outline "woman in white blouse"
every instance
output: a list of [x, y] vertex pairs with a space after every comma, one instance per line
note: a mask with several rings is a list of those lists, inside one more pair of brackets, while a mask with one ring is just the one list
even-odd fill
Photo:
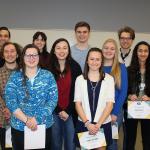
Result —
[[[75, 95], [74, 99], [77, 113], [78, 113], [78, 121], [76, 127], [76, 133], [80, 132], [89, 131], [89, 134], [94, 135], [101, 129], [99, 128], [103, 128], [106, 141], [106, 145], [110, 145], [112, 142], [111, 119], [110, 114], [112, 110], [114, 101], [114, 81], [113, 77], [108, 74], [103, 72], [102, 70], [103, 62], [103, 58], [102, 51], [98, 48], [91, 48], [88, 53], [86, 59], [84, 71], [83, 75], [81, 75], [76, 79], [75, 90]], [[105, 146], [97, 148], [97, 150], [105, 150], [107, 146]], [[79, 146], [79, 142], [76, 137], [76, 142], [77, 146]]]

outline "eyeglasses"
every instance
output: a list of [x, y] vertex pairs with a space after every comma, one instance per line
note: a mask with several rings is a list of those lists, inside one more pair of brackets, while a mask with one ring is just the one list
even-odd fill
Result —
[[30, 55], [25, 54], [25, 56], [27, 59], [31, 59], [31, 58], [35, 59], [38, 58], [39, 54], [28, 54]]
[[127, 40], [128, 41], [133, 39], [130, 37], [120, 37], [120, 40]]

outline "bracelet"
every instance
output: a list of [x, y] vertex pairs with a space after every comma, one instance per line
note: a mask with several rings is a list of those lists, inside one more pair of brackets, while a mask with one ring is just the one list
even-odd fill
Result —
[[27, 116], [27, 119], [25, 123], [26, 124], [28, 122], [29, 118]]
[[89, 120], [88, 120], [84, 123], [85, 127], [88, 127], [89, 123], [90, 124]]

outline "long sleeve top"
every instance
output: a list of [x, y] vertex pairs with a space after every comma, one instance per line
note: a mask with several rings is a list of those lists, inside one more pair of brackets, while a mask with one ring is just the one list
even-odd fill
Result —
[[[58, 97], [57, 86], [55, 80], [53, 76], [49, 71], [41, 69], [39, 69], [37, 74], [35, 77], [33, 82], [30, 81], [32, 80], [27, 79], [26, 82], [26, 86], [23, 85], [23, 78], [22, 71], [16, 71], [12, 73], [6, 85], [5, 92], [5, 98], [7, 107], [9, 108], [12, 113], [11, 120], [11, 126], [16, 129], [21, 131], [25, 131], [24, 130], [25, 123], [15, 117], [13, 114], [17, 109], [21, 109], [22, 112], [26, 115], [30, 117], [35, 117], [37, 121], [38, 124], [45, 124], [47, 129], [49, 127], [53, 124], [53, 118], [52, 113], [54, 110], [57, 104]], [[27, 93], [28, 90], [28, 95]]]
[[[115, 89], [115, 102], [112, 112], [112, 114], [117, 116], [120, 112], [121, 110], [127, 95], [128, 81], [127, 74], [127, 70], [124, 64], [120, 64], [121, 76], [121, 86], [119, 90], [116, 86]], [[104, 72], [108, 73], [112, 72], [111, 71], [112, 66], [104, 66], [103, 69]]]

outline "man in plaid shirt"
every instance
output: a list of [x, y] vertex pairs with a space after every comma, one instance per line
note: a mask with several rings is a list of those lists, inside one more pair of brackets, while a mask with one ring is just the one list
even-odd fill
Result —
[[12, 71], [18, 68], [19, 68], [21, 52], [18, 45], [14, 43], [8, 42], [4, 44], [1, 50], [2, 54], [2, 58], [3, 57], [5, 62], [3, 67], [1, 68], [0, 69], [0, 143], [2, 150], [6, 149], [5, 148], [5, 139], [6, 125], [10, 124], [9, 123], [9, 121], [10, 115], [11, 115], [9, 110], [6, 106], [5, 104], [5, 100], [3, 99], [5, 86], [8, 79]]

